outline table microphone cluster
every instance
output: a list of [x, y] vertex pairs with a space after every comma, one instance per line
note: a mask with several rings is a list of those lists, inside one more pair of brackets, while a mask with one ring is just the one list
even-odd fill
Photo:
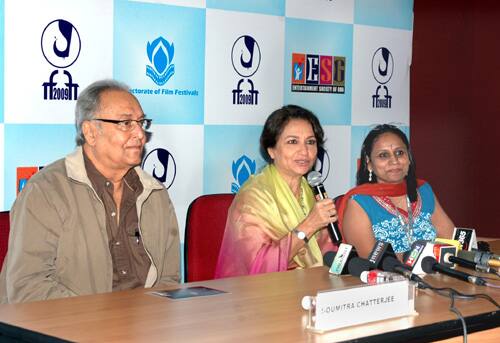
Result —
[[413, 244], [411, 250], [404, 256], [404, 263], [399, 261], [394, 252], [390, 244], [386, 242], [377, 241], [367, 259], [352, 256], [349, 261], [347, 267], [349, 274], [359, 277], [366, 271], [379, 270], [400, 274], [410, 280], [418, 283], [423, 281], [419, 275], [430, 274], [438, 272], [451, 277], [477, 285], [486, 285], [486, 280], [481, 277], [473, 275], [454, 269], [454, 263], [464, 267], [482, 271], [478, 266], [496, 266], [500, 264], [500, 259], [497, 259], [498, 256], [487, 252], [471, 252], [459, 251], [457, 256], [457, 248], [444, 244], [436, 244], [424, 241], [418, 241]]
[[363, 272], [374, 270], [381, 270], [387, 272], [396, 273], [402, 275], [410, 280], [418, 282], [422, 279], [417, 275], [412, 273], [411, 269], [407, 267], [398, 260], [394, 252], [390, 243], [379, 241], [377, 241], [367, 259], [364, 259], [359, 257], [355, 257], [350, 260], [348, 264], [348, 270], [350, 275], [360, 277]]

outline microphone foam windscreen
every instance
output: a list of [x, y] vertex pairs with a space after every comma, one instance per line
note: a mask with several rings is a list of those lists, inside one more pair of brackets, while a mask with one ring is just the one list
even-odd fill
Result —
[[394, 272], [394, 270], [396, 266], [400, 266], [402, 265], [397, 259], [390, 256], [386, 256], [388, 257], [383, 258], [382, 265], [382, 270], [390, 272]]
[[330, 251], [329, 251], [325, 253], [323, 257], [323, 265], [326, 266], [331, 267], [332, 264], [336, 255], [336, 252]]
[[364, 271], [370, 270], [371, 265], [369, 261], [358, 257], [355, 257], [350, 260], [348, 264], [348, 268], [349, 274], [354, 275], [352, 276], [360, 277], [361, 273]]
[[487, 252], [491, 252], [489, 243], [485, 241], [479, 241], [477, 242], [478, 246], [478, 250], [481, 251]]
[[436, 272], [433, 270], [433, 266], [437, 263], [435, 258], [434, 260], [434, 258], [430, 256], [426, 256], [422, 261], [421, 266], [422, 270], [427, 274], [430, 274]]

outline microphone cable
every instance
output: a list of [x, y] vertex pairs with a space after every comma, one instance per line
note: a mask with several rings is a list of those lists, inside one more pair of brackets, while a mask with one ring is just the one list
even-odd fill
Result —
[[500, 305], [490, 296], [486, 294], [482, 293], [467, 294], [459, 292], [453, 288], [447, 287], [440, 288], [432, 286], [426, 282], [423, 283], [427, 286], [421, 289], [428, 289], [432, 291], [441, 296], [450, 298], [450, 302], [449, 311], [454, 313], [460, 321], [462, 325], [463, 335], [463, 342], [467, 343], [467, 328], [466, 324], [465, 319], [459, 310], [455, 306], [455, 299], [470, 300], [475, 300], [481, 298], [486, 300], [490, 302], [500, 310]]
[[485, 285], [486, 286], [493, 288], [498, 288], [496, 289], [500, 288], [500, 285], [498, 284], [497, 284], [486, 282]]
[[[416, 282], [418, 288], [423, 289], [428, 289], [437, 294], [446, 297], [450, 298], [450, 302], [449, 311], [455, 314], [460, 321], [462, 325], [463, 335], [463, 342], [467, 343], [467, 328], [466, 324], [465, 319], [462, 314], [455, 305], [455, 299], [472, 300], [480, 298], [486, 299], [499, 309], [500, 309], [500, 305], [490, 296], [484, 293], [468, 294], [462, 293], [450, 287], [438, 288], [431, 285], [418, 276], [414, 274], [409, 279]], [[388, 263], [383, 266], [388, 267], [391, 272], [391, 268], [395, 270], [396, 262], [389, 259]], [[487, 281], [484, 285], [488, 285]]]
[[466, 324], [465, 319], [461, 313], [455, 306], [455, 298], [452, 292], [449, 296], [451, 301], [450, 303], [449, 310], [449, 311], [453, 312], [458, 318], [461, 322], [463, 330], [463, 342], [466, 343], [467, 343], [467, 328]]

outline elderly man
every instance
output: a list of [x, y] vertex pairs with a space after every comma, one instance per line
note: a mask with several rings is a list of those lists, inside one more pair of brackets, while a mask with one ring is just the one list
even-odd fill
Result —
[[11, 303], [90, 294], [179, 282], [179, 232], [175, 213], [167, 191], [162, 184], [139, 168], [146, 139], [145, 130], [151, 126], [151, 119], [146, 119], [138, 100], [130, 93], [125, 85], [111, 80], [94, 82], [81, 93], [76, 105], [77, 149], [65, 158], [48, 165], [32, 177], [14, 203], [11, 213], [11, 228], [8, 252], [0, 277], [0, 296], [2, 301]]

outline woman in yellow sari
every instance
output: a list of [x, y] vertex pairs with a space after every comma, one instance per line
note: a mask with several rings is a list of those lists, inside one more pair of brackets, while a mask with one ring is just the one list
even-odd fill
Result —
[[289, 105], [273, 112], [266, 121], [260, 139], [260, 147], [262, 155], [269, 163], [261, 172], [247, 180], [236, 196], [229, 210], [224, 236], [219, 255], [215, 276], [217, 278], [288, 270], [322, 265], [322, 253], [334, 249], [325, 229], [327, 224], [337, 220], [337, 213], [332, 199], [316, 201], [312, 191], [304, 177], [312, 168], [316, 160], [318, 148], [324, 143], [324, 132], [316, 116], [309, 111], [298, 106]]

